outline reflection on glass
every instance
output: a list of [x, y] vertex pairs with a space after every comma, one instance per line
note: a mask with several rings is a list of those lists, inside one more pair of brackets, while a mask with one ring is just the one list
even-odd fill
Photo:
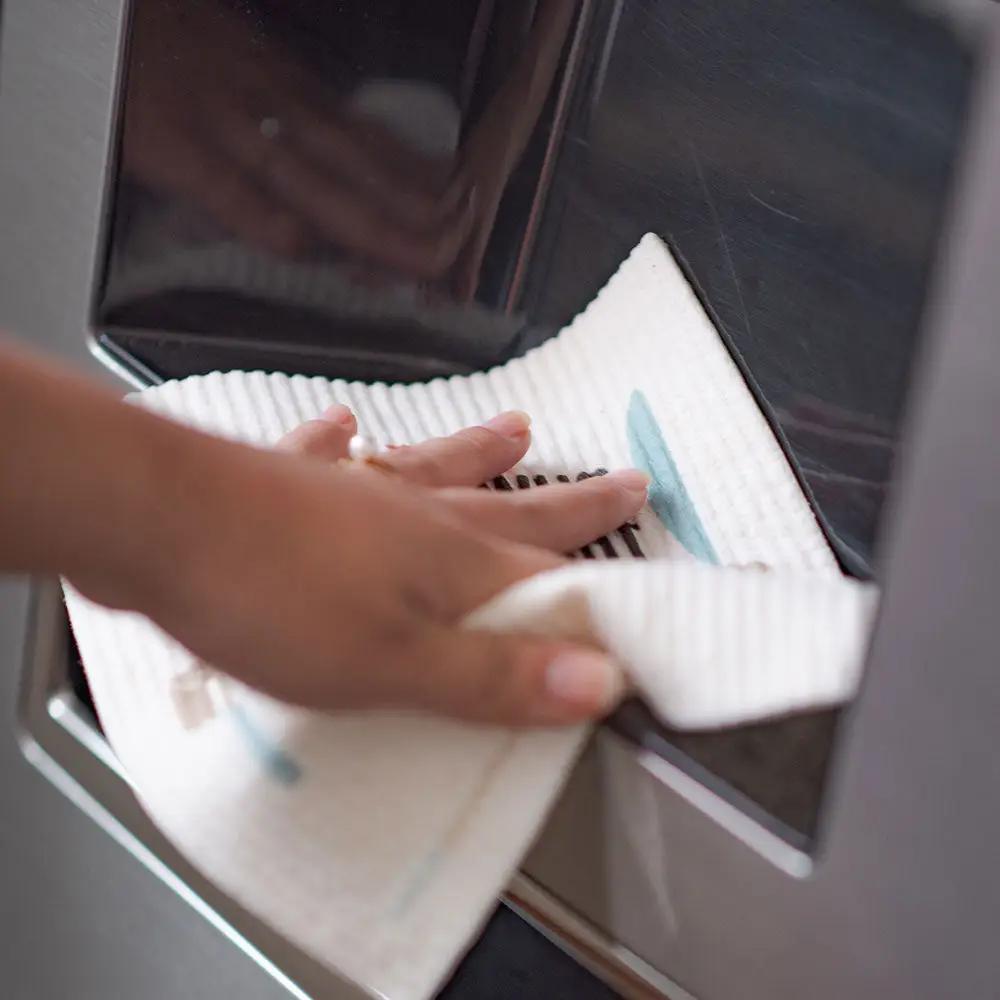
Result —
[[237, 242], [273, 256], [333, 263], [356, 285], [375, 289], [399, 285], [418, 288], [425, 299], [473, 298], [503, 193], [539, 122], [554, 85], [577, 0], [554, 0], [465, 3], [356, 0], [348, 3], [209, 0], [154, 0], [135, 4], [131, 40], [134, 55], [127, 81], [121, 159], [125, 188], [119, 201], [116, 236], [132, 258], [157, 251], [157, 244], [203, 246], [222, 239]]
[[246, 365], [362, 379], [413, 379], [489, 367], [541, 342], [583, 308], [647, 230], [666, 238], [783, 436], [846, 567], [869, 576], [929, 268], [933, 260], [972, 71], [974, 27], [939, 15], [939, 0], [886, 5], [865, 0], [804, 0], [794, 5], [734, 0], [723, 5], [667, 0], [480, 0], [476, 2], [377, 0], [145, 0], [133, 4], [120, 160], [106, 276], [97, 301], [97, 326], [162, 376]]
[[[166, 377], [240, 366], [349, 378], [407, 380], [490, 367], [544, 340], [584, 307], [647, 230], [666, 238], [784, 441], [846, 568], [864, 577], [877, 572], [874, 544], [895, 454], [927, 277], [934, 259], [974, 67], [978, 3], [955, 0], [690, 3], [677, 0], [136, 0], [124, 104], [121, 167], [97, 323], [130, 356]], [[834, 721], [829, 714], [672, 743], [803, 834], [813, 829]], [[621, 714], [618, 721], [632, 737], [656, 727]]]

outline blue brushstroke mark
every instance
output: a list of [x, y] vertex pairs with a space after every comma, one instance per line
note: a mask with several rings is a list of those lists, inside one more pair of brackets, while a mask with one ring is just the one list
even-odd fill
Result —
[[703, 561], [718, 564], [719, 560], [689, 495], [647, 399], [641, 391], [635, 389], [630, 398], [627, 417], [627, 434], [633, 464], [650, 475], [649, 503], [663, 524], [692, 555]]
[[396, 918], [401, 917], [411, 906], [417, 897], [426, 887], [444, 859], [444, 851], [439, 847], [435, 847], [418, 864], [391, 910], [390, 915]]
[[243, 707], [232, 703], [229, 707], [229, 713], [249, 747], [268, 773], [280, 783], [289, 786], [294, 784], [302, 777], [302, 768], [285, 751], [271, 742], [255, 725]]

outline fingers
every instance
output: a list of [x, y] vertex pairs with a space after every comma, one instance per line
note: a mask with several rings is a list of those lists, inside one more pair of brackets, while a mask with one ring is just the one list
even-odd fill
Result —
[[[477, 486], [508, 470], [522, 458], [530, 444], [530, 417], [518, 411], [512, 411], [493, 418], [482, 426], [467, 428], [447, 437], [435, 439], [412, 446], [397, 447], [379, 454], [379, 462], [413, 483], [428, 486]], [[356, 419], [347, 407], [336, 405], [327, 410], [321, 419], [306, 422], [285, 436], [277, 445], [281, 449], [333, 461], [347, 457], [350, 440], [358, 431]]]
[[350, 439], [357, 433], [357, 422], [349, 408], [338, 403], [326, 410], [321, 418], [309, 421], [297, 427], [278, 442], [277, 449], [329, 461], [336, 461], [348, 456]]
[[[414, 484], [442, 489], [437, 499], [477, 532], [556, 552], [570, 552], [608, 534], [637, 515], [647, 498], [648, 476], [636, 470], [623, 470], [572, 484], [556, 484], [523, 491], [500, 493], [460, 488], [479, 485], [510, 469], [522, 458], [530, 443], [530, 418], [517, 410], [501, 414], [485, 424], [412, 446], [394, 448], [379, 454], [379, 463]], [[357, 433], [357, 421], [347, 406], [335, 405], [319, 419], [304, 423], [280, 441], [277, 448], [331, 462], [348, 457], [351, 438]]]
[[625, 688], [619, 666], [603, 653], [574, 641], [548, 639], [525, 635], [506, 635], [462, 629], [458, 623], [471, 611], [511, 585], [534, 574], [558, 568], [564, 561], [539, 549], [472, 536], [463, 544], [451, 544], [448, 559], [439, 562], [433, 589], [418, 606], [423, 626], [408, 640], [406, 660], [414, 666], [395, 682], [405, 684], [404, 696], [408, 704], [462, 718], [511, 726], [541, 726], [569, 724], [604, 715], [616, 705]]
[[379, 460], [412, 482], [427, 486], [477, 486], [508, 470], [524, 456], [530, 443], [530, 416], [519, 411], [510, 411], [496, 416], [481, 426], [467, 428], [447, 437], [432, 439], [418, 445], [395, 448], [379, 455]]
[[559, 484], [508, 493], [493, 493], [485, 491], [446, 491], [440, 496], [461, 518], [481, 531], [525, 544], [561, 552], [569, 552], [613, 531], [634, 517], [646, 501], [649, 478], [639, 470], [623, 470], [572, 484]]
[[442, 629], [430, 632], [419, 649], [419, 690], [413, 692], [413, 700], [422, 708], [466, 719], [510, 726], [538, 726], [563, 725], [599, 717], [612, 710], [624, 690], [622, 671], [608, 656], [594, 649], [535, 637]]

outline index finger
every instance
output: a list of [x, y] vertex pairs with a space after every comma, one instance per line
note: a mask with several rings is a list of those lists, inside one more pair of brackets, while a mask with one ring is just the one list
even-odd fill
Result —
[[570, 552], [610, 534], [637, 515], [647, 499], [648, 476], [637, 470], [626, 469], [576, 483], [505, 493], [496, 493], [478, 490], [466, 491], [446, 491], [442, 497], [461, 518], [481, 531], [517, 542], [558, 552]]
[[399, 447], [379, 454], [379, 462], [413, 482], [432, 487], [453, 486], [477, 486], [512, 468], [525, 454], [530, 444], [530, 417], [521, 411], [510, 411], [496, 416], [481, 426], [467, 428], [449, 436], [429, 440], [416, 445]]

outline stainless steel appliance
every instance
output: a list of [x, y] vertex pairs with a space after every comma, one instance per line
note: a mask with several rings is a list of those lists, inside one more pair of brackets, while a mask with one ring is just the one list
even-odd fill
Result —
[[[659, 231], [677, 251], [786, 446], [847, 571], [886, 581], [886, 596], [861, 697], [849, 709], [693, 738], [664, 730], [637, 704], [626, 705], [598, 735], [508, 896], [515, 911], [622, 994], [701, 997], [990, 995], [996, 971], [988, 918], [1000, 898], [986, 852], [1000, 822], [992, 797], [994, 702], [988, 626], [997, 574], [992, 525], [1000, 484], [992, 427], [997, 415], [994, 263], [1000, 256], [1000, 147], [988, 124], [1000, 103], [991, 8], [808, 0], [798, 5], [599, 2], [447, 5], [149, 2], [76, 5], [8, 0], [3, 23], [0, 186], [6, 220], [0, 288], [3, 322], [77, 357], [88, 334], [98, 356], [134, 384], [217, 367], [261, 366], [362, 377], [412, 378], [490, 364], [532, 346], [582, 306], [645, 229]], [[196, 877], [145, 822], [95, 723], [53, 586], [36, 586], [17, 722], [26, 756], [129, 851], [99, 839], [26, 771], [9, 739], [3, 760], [12, 788], [5, 833], [13, 995], [143, 996], [355, 995]], [[427, 272], [404, 239], [390, 257], [283, 187], [290, 165], [271, 148], [296, 119], [303, 93], [335, 109], [342, 132], [366, 120], [356, 143], [415, 141], [400, 123], [417, 107], [433, 121], [417, 150], [431, 188], [458, 166], [488, 212], [479, 244]], [[504, 911], [448, 989], [455, 995], [606, 995], [605, 989]], [[170, 157], [189, 148], [250, 182], [252, 212], [233, 214], [226, 170], [190, 175]], [[226, 126], [230, 100], [211, 100], [233, 79], [268, 102], [248, 105]], [[11, 590], [4, 631], [15, 646], [23, 631], [24, 591]], [[307, 82], [290, 94], [271, 84], [292, 74], [288, 56]], [[936, 261], [934, 309], [924, 312], [929, 275]], [[177, 895], [213, 928], [186, 918]], [[340, 151], [330, 176], [351, 175]], [[922, 364], [912, 366], [923, 313]], [[136, 918], [148, 906], [163, 929]]]

